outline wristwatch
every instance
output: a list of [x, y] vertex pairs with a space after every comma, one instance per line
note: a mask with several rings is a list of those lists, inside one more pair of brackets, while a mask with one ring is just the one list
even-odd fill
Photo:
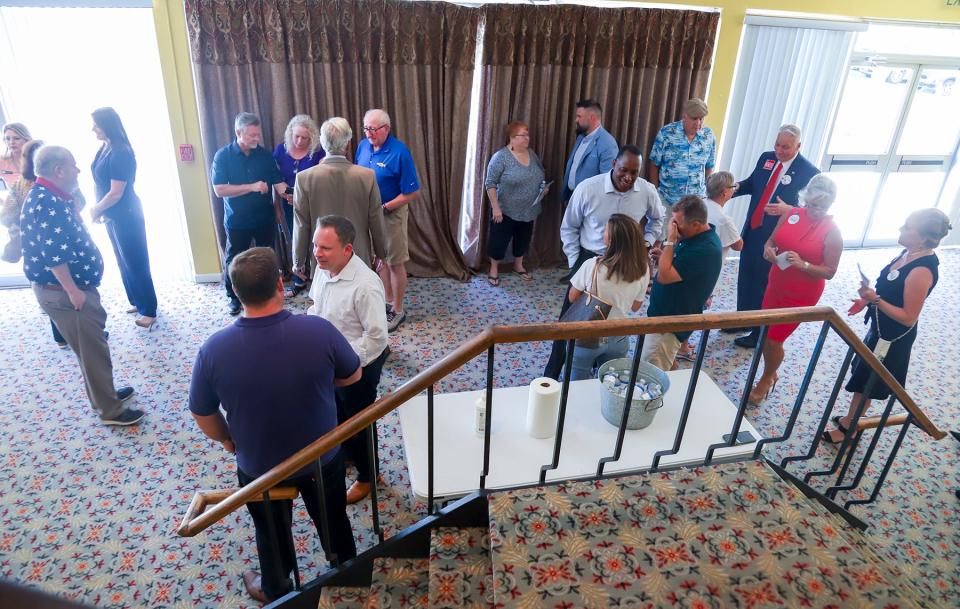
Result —
[[803, 270], [808, 272], [810, 265], [808, 261], [804, 261], [803, 266]]
[[676, 242], [672, 241], [663, 241], [661, 245], [662, 245], [662, 247], [670, 246], [674, 246]]

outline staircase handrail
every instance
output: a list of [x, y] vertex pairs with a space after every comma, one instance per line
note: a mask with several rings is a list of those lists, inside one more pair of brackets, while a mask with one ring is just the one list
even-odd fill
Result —
[[464, 343], [401, 385], [320, 438], [300, 450], [253, 481], [213, 504], [198, 495], [194, 497], [177, 531], [180, 536], [194, 536], [249, 502], [258, 500], [264, 492], [278, 485], [294, 473], [317, 461], [320, 456], [367, 428], [373, 423], [410, 400], [472, 359], [486, 352], [492, 345], [499, 344], [677, 332], [811, 322], [827, 322], [888, 387], [910, 414], [918, 427], [938, 441], [947, 434], [934, 425], [901, 385], [838, 313], [830, 306], [815, 306], [754, 311], [656, 317], [642, 317], [590, 322], [525, 324], [489, 327]]

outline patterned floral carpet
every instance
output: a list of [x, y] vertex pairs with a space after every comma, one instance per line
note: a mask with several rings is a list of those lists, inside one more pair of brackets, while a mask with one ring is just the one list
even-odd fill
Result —
[[748, 607], [851, 607], [918, 608], [911, 588], [900, 570], [863, 555], [851, 539], [859, 534], [836, 522], [759, 460], [627, 477], [597, 482], [579, 482], [500, 493], [489, 497], [494, 592], [498, 605], [518, 609], [631, 607], [648, 609]]
[[[138, 388], [135, 403], [149, 413], [144, 424], [131, 430], [101, 427], [85, 401], [80, 374], [72, 353], [55, 348], [46, 321], [29, 290], [2, 290], [0, 416], [4, 437], [0, 451], [0, 576], [100, 607], [252, 607], [239, 578], [242, 570], [257, 566], [251, 521], [243, 510], [194, 538], [179, 538], [174, 531], [195, 489], [232, 487], [236, 482], [233, 459], [201, 435], [185, 406], [189, 376], [196, 349], [208, 335], [229, 322], [221, 287], [169, 282], [158, 285], [161, 307], [159, 326], [150, 334], [136, 328], [128, 315], [114, 267], [103, 292], [118, 384], [129, 383]], [[879, 553], [898, 563], [931, 600], [953, 606], [960, 587], [960, 504], [952, 494], [960, 485], [960, 445], [950, 438], [935, 443], [915, 428], [909, 435], [877, 503], [854, 511], [872, 523], [871, 538]], [[467, 284], [443, 279], [413, 279], [410, 284], [408, 320], [393, 337], [381, 391], [395, 387], [489, 324], [547, 321], [555, 317], [563, 288], [556, 280], [560, 272], [541, 270], [530, 283], [506, 273], [498, 289], [477, 278]], [[940, 283], [926, 305], [906, 387], [938, 426], [957, 429], [960, 418], [960, 336], [953, 321], [960, 318], [960, 250], [943, 250]], [[396, 415], [389, 415], [380, 424], [381, 488], [380, 505], [389, 535], [424, 516], [425, 505], [411, 497]], [[762, 406], [749, 409], [748, 419], [765, 435], [781, 431], [819, 328], [805, 325], [790, 340], [776, 393]], [[808, 447], [808, 438], [822, 410], [844, 352], [839, 340], [829, 339], [791, 443], [772, 447], [771, 456], [793, 454]], [[730, 336], [712, 334], [705, 369], [731, 399], [740, 396], [750, 353], [734, 347]], [[541, 373], [550, 345], [532, 344], [497, 348], [496, 385], [525, 385]], [[843, 311], [857, 284], [856, 261], [873, 275], [896, 253], [888, 249], [845, 253], [838, 276], [829, 283], [822, 302]], [[295, 513], [294, 535], [305, 580], [326, 570], [314, 530], [301, 506]], [[480, 388], [484, 377], [484, 363], [480, 357], [445, 379], [439, 390], [446, 392]], [[733, 310], [736, 262], [728, 262], [712, 307], [717, 311]], [[369, 502], [350, 509], [361, 550], [373, 544]], [[891, 445], [893, 432], [886, 433], [879, 444], [881, 454]], [[300, 296], [291, 307], [302, 312], [309, 302]]]

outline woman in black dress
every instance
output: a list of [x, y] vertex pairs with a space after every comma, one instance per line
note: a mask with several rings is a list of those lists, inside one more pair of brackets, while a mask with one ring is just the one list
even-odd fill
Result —
[[99, 140], [103, 142], [92, 165], [97, 202], [90, 211], [93, 221], [105, 221], [108, 234], [115, 253], [128, 301], [133, 306], [126, 312], [140, 314], [134, 323], [140, 327], [150, 329], [156, 321], [157, 311], [157, 299], [150, 269], [144, 218], [141, 202], [133, 189], [137, 169], [135, 156], [120, 118], [114, 109], [107, 107], [95, 110], [92, 114], [94, 123], [93, 130]]
[[[864, 341], [901, 385], [905, 384], [912, 346], [917, 334], [917, 323], [927, 297], [937, 283], [939, 259], [933, 251], [952, 228], [946, 215], [934, 207], [913, 212], [901, 227], [898, 241], [905, 249], [882, 270], [874, 288], [863, 286], [849, 313], [853, 314], [867, 307], [866, 322], [870, 327]], [[854, 360], [851, 377], [845, 389], [853, 394], [847, 415], [833, 417], [836, 428], [823, 432], [823, 442], [838, 443], [842, 441], [865, 389], [871, 370], [859, 357]], [[861, 414], [867, 413], [873, 399], [886, 399], [892, 393], [879, 378], [874, 384]], [[884, 341], [877, 350], [880, 339]]]

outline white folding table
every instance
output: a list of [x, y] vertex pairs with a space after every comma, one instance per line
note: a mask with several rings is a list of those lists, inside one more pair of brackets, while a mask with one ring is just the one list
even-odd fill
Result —
[[[478, 489], [483, 460], [483, 437], [475, 434], [475, 402], [483, 394], [483, 390], [434, 395], [434, 498], [460, 497]], [[528, 386], [493, 389], [490, 453], [490, 470], [485, 484], [490, 489], [514, 487], [538, 482], [541, 466], [551, 463], [555, 438], [537, 439], [530, 437], [525, 430]], [[558, 469], [548, 471], [547, 483], [595, 474], [599, 460], [613, 454], [618, 429], [601, 417], [599, 380], [571, 381]], [[707, 374], [701, 371], [679, 452], [661, 459], [660, 466], [694, 464], [702, 462], [710, 444], [721, 442], [732, 426], [736, 408]], [[672, 447], [691, 373], [688, 369], [669, 372], [670, 388], [652, 424], [644, 429], [626, 431], [620, 460], [606, 464], [605, 474], [651, 467], [655, 453]], [[423, 393], [400, 407], [399, 416], [412, 489], [419, 498], [426, 498], [428, 493], [427, 458], [427, 398]], [[719, 449], [714, 452], [714, 458], [751, 455], [761, 436], [745, 418], [739, 430], [751, 433], [754, 442]]]

